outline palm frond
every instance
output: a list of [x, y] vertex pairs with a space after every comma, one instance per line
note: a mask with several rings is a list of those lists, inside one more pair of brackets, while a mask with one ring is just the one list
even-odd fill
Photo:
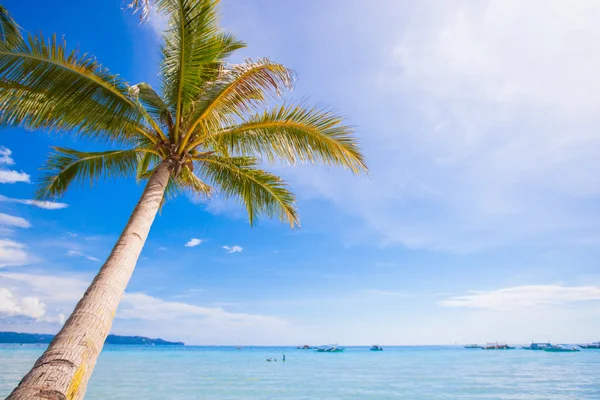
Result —
[[136, 178], [138, 182], [142, 180], [148, 179], [154, 171], [155, 168], [159, 165], [162, 160], [162, 158], [155, 154], [150, 152], [143, 152], [139, 158], [138, 163], [136, 169]]
[[64, 40], [58, 40], [55, 35], [47, 41], [42, 36], [29, 36], [27, 41], [12, 47], [4, 43], [0, 43], [0, 125], [5, 126], [23, 126], [30, 129], [46, 129], [64, 132], [69, 131], [95, 138], [127, 140], [139, 136], [143, 121], [153, 124], [144, 109], [129, 96], [129, 89], [125, 82], [117, 76], [112, 74], [90, 55], [68, 50]]
[[209, 197], [212, 195], [213, 191], [212, 187], [204, 182], [198, 177], [194, 174], [191, 168], [193, 168], [193, 164], [191, 165], [184, 165], [180, 173], [179, 178], [182, 183], [192, 191], [197, 194], [207, 197]]
[[7, 47], [13, 47], [21, 45], [23, 41], [21, 30], [19, 26], [10, 15], [5, 7], [0, 4], [0, 41], [4, 43]]
[[245, 46], [232, 35], [223, 32], [218, 25], [219, 18], [216, 7], [220, 0], [156, 0], [157, 11], [169, 17], [168, 27], [163, 36], [164, 43], [161, 67], [161, 74], [163, 81], [163, 92], [170, 107], [174, 110], [175, 120], [174, 139], [181, 137], [179, 130], [185, 110], [200, 93], [203, 83], [215, 77], [223, 60], [234, 51]]
[[39, 182], [39, 188], [37, 192], [37, 198], [57, 197], [64, 193], [72, 183], [88, 183], [92, 185], [101, 177], [107, 178], [129, 176], [135, 171], [143, 152], [139, 149], [133, 150], [120, 150], [100, 152], [82, 152], [65, 148], [53, 147], [54, 152], [50, 154], [43, 168], [44, 172]]
[[149, 0], [134, 0], [130, 3], [125, 8], [132, 9], [134, 14], [139, 12], [141, 21], [146, 21], [150, 18], [151, 10], [151, 5]]
[[[272, 162], [278, 159], [282, 159], [293, 164], [308, 162], [315, 164], [319, 163], [329, 166], [341, 166], [349, 169], [356, 173], [367, 171], [367, 167], [358, 146], [351, 127], [344, 125], [342, 119], [332, 112], [322, 108], [306, 108], [302, 106], [292, 106], [282, 105], [261, 114], [256, 114], [247, 121], [235, 126], [228, 128], [209, 137], [204, 145], [210, 148], [225, 148], [233, 154], [256, 156], [263, 155]], [[201, 145], [201, 141], [192, 145]]]
[[150, 115], [162, 124], [167, 127], [167, 132], [173, 128], [173, 118], [167, 105], [159, 95], [148, 83], [142, 82], [131, 87], [130, 91], [140, 102]]
[[224, 70], [218, 79], [207, 84], [200, 98], [194, 104], [194, 109], [191, 118], [191, 125], [181, 145], [181, 152], [183, 152], [189, 139], [199, 134], [196, 128], [201, 124], [205, 127], [204, 131], [209, 132], [220, 127], [224, 124], [230, 125], [235, 122], [235, 117], [241, 118], [249, 112], [255, 111], [255, 106], [262, 104], [269, 98], [278, 97], [285, 91], [292, 88], [294, 80], [294, 72], [280, 64], [274, 63], [267, 59], [260, 59], [255, 62], [249, 60], [242, 64], [233, 65], [230, 69]]
[[249, 218], [250, 224], [254, 225], [256, 218], [262, 215], [272, 218], [276, 217], [288, 223], [293, 227], [299, 223], [297, 212], [295, 208], [295, 197], [288, 189], [287, 185], [277, 176], [257, 168], [257, 160], [252, 157], [222, 157], [214, 155], [209, 155], [195, 160], [197, 168], [208, 181], [219, 188], [221, 193], [226, 197], [235, 199], [246, 207]]

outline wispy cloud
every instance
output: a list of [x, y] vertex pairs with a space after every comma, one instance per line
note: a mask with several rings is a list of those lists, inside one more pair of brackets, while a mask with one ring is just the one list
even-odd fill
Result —
[[12, 151], [4, 146], [0, 146], [0, 183], [12, 183], [23, 182], [30, 183], [30, 176], [23, 172], [19, 172], [12, 170], [5, 169], [3, 166], [14, 165], [14, 161], [11, 156], [12, 155]]
[[[117, 312], [115, 326], [118, 330], [120, 325], [131, 327], [125, 334], [144, 334], [161, 336], [165, 335], [176, 338], [196, 336], [192, 333], [200, 330], [211, 332], [212, 340], [223, 343], [223, 338], [229, 336], [234, 341], [242, 328], [245, 332], [254, 331], [255, 338], [264, 337], [265, 326], [271, 332], [288, 326], [287, 322], [279, 318], [256, 314], [234, 313], [219, 307], [208, 307], [177, 301], [171, 301], [139, 292], [126, 292]], [[22, 297], [35, 297], [45, 304], [47, 310], [54, 310], [53, 314], [40, 317], [45, 321], [59, 321], [61, 314], [63, 321], [65, 312], [71, 311], [73, 306], [82, 296], [92, 277], [22, 273], [0, 273], [0, 284], [17, 288]], [[11, 295], [15, 296], [14, 290]]]
[[[600, 1], [580, 1], [577, 8], [556, 0], [549, 8], [547, 1], [490, 0], [483, 3], [448, 1], [431, 8], [428, 2], [417, 2], [414, 7], [397, 7], [398, 1], [387, 0], [386, 5], [369, 10], [368, 21], [410, 21], [386, 26], [386, 35], [369, 51], [373, 61], [350, 74], [323, 83], [329, 89], [350, 84], [358, 73], [375, 77], [360, 95], [365, 101], [353, 106], [354, 98], [341, 99], [369, 135], [363, 146], [374, 179], [362, 179], [331, 172], [294, 170], [303, 197], [322, 197], [333, 201], [338, 208], [359, 219], [367, 229], [342, 229], [382, 244], [402, 245], [409, 248], [456, 252], [469, 252], [506, 245], [538, 244], [547, 245], [570, 243], [579, 238], [598, 237], [598, 207], [587, 206], [597, 201], [600, 190], [600, 175], [588, 173], [599, 168], [600, 118], [597, 111], [600, 106], [600, 82], [591, 72], [600, 68], [600, 26], [588, 16], [600, 13]], [[391, 115], [402, 120], [401, 126], [389, 123]], [[361, 31], [349, 34], [354, 38], [370, 33]]]
[[71, 305], [80, 299], [91, 281], [92, 276], [77, 275], [73, 276], [61, 275], [54, 275], [39, 273], [18, 273], [8, 272], [6, 273], [0, 273], [0, 279], [3, 279], [2, 283], [6, 285], [15, 286], [16, 283], [20, 284], [19, 288], [24, 292], [28, 290], [31, 294], [41, 298], [47, 302]]
[[243, 248], [239, 246], [235, 245], [236, 246], [222, 246], [222, 248], [226, 250], [228, 254], [235, 253], [241, 253], [243, 250]]
[[93, 256], [88, 255], [76, 250], [68, 250], [66, 254], [67, 256], [72, 257], [82, 257], [87, 259], [91, 261], [97, 262], [101, 261], [101, 260]]
[[0, 239], [0, 267], [13, 266], [25, 265], [31, 262], [32, 258], [25, 250], [25, 245], [21, 243], [12, 240], [6, 239]]
[[0, 196], [0, 202], [10, 202], [24, 204], [34, 206], [40, 208], [51, 210], [63, 209], [68, 207], [68, 204], [64, 203], [47, 201], [42, 201], [27, 199], [21, 199], [11, 198], [1, 195]]
[[165, 300], [139, 292], [132, 292], [124, 295], [117, 317], [124, 319], [137, 319], [153, 321], [175, 321], [182, 318], [203, 318], [213, 320], [225, 320], [236, 325], [244, 325], [250, 323], [259, 323], [262, 321], [277, 320], [275, 318], [258, 315], [235, 313], [231, 313], [217, 307], [204, 307], [187, 303], [170, 301]]
[[195, 247], [207, 241], [205, 239], [193, 238], [192, 238], [183, 246], [188, 247]]
[[27, 228], [31, 227], [31, 226], [30, 222], [23, 218], [9, 215], [8, 214], [0, 213], [0, 225], [9, 226], [11, 226], [23, 228]]
[[413, 297], [417, 296], [417, 295], [409, 293], [397, 291], [393, 291], [376, 289], [363, 289], [365, 290], [361, 290], [361, 292], [367, 294], [380, 296], [401, 297]]
[[455, 296], [438, 302], [439, 305], [445, 307], [461, 307], [487, 309], [516, 309], [536, 307], [551, 305], [594, 300], [600, 300], [600, 287], [594, 286], [572, 286], [550, 285], [533, 285], [529, 286], [520, 286], [488, 291], [472, 291], [469, 295]]
[[162, 251], [166, 251], [169, 249], [166, 247], [160, 246], [162, 247], [158, 247], [157, 250]]

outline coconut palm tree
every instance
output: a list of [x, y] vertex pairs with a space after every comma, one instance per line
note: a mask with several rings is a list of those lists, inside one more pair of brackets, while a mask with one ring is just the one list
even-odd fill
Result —
[[263, 58], [231, 66], [224, 60], [245, 44], [219, 28], [217, 0], [156, 0], [154, 7], [169, 18], [164, 34], [160, 68], [161, 88], [156, 92], [147, 82], [131, 86], [103, 66], [90, 55], [68, 50], [64, 41], [35, 35], [25, 36], [3, 7], [0, 11], [0, 126], [68, 133], [77, 137], [107, 141], [119, 150], [87, 152], [55, 147], [47, 162], [38, 193], [40, 198], [56, 198], [76, 183], [92, 183], [103, 177], [134, 177], [147, 182], [141, 198], [108, 258], [57, 336], [11, 394], [8, 399], [81, 399], [110, 328], [118, 306], [158, 210], [167, 196], [183, 192], [208, 197], [215, 191], [244, 205], [252, 225], [258, 216], [276, 217], [294, 226], [298, 224], [294, 196], [279, 177], [262, 169], [263, 165], [275, 162], [295, 164], [307, 162], [347, 168], [356, 173], [365, 171], [366, 167], [350, 128], [334, 113], [324, 108], [286, 102], [275, 105], [282, 94], [293, 87], [294, 73], [282, 65]]

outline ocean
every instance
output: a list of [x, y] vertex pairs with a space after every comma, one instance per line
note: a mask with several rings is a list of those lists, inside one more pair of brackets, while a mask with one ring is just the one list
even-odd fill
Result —
[[[101, 355], [87, 392], [86, 400], [122, 399], [167, 400], [217, 399], [222, 400], [284, 399], [289, 400], [328, 399], [335, 400], [358, 399], [405, 399], [409, 400], [458, 399], [513, 399], [534, 400], [541, 399], [564, 400], [600, 399], [600, 350], [583, 350], [578, 353], [549, 353], [541, 351], [513, 350], [488, 351], [458, 347], [385, 347], [383, 352], [372, 352], [366, 347], [347, 347], [345, 353], [319, 353], [287, 347], [249, 347], [238, 349], [232, 347], [106, 346]], [[44, 349], [38, 345], [0, 345], [0, 398], [5, 398]], [[266, 358], [276, 358], [278, 362], [267, 362]], [[282, 362], [283, 353], [287, 361]]]

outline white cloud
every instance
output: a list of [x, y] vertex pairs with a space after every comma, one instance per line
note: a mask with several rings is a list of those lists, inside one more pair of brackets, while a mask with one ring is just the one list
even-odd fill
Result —
[[88, 255], [76, 250], [68, 250], [66, 254], [67, 256], [72, 257], [82, 257], [87, 259], [91, 261], [97, 262], [101, 261], [101, 260], [95, 257]]
[[162, 247], [158, 247], [157, 250], [162, 251], [166, 251], [169, 249], [166, 247], [160, 246]]
[[31, 205], [36, 207], [45, 209], [52, 210], [67, 208], [69, 204], [56, 202], [46, 201], [42, 201], [26, 199], [19, 199], [11, 198], [1, 195], [0, 196], [0, 202], [13, 202], [22, 204]]
[[45, 315], [45, 304], [40, 301], [37, 297], [30, 297], [16, 298], [10, 290], [6, 288], [0, 288], [0, 314], [8, 316], [26, 316], [35, 319], [39, 319]]
[[11, 150], [3, 146], [0, 146], [0, 179], [0, 183], [30, 182], [30, 176], [23, 172], [19, 172], [12, 170], [6, 170], [1, 167], [3, 165], [14, 165], [14, 161], [11, 156], [12, 154]]
[[128, 293], [125, 294], [119, 309], [118, 318], [129, 319], [138, 319], [154, 321], [167, 321], [178, 320], [184, 318], [204, 318], [216, 320], [226, 320], [230, 322], [242, 324], [254, 323], [266, 320], [273, 319], [270, 317], [238, 313], [231, 313], [217, 307], [206, 307], [180, 302], [168, 301], [139, 292]]
[[31, 273], [0, 273], [0, 284], [9, 285], [13, 286], [17, 283], [21, 291], [28, 291], [48, 303], [55, 303], [72, 305], [80, 299], [91, 281], [91, 277], [81, 275], [77, 276], [66, 276]]
[[16, 266], [28, 264], [32, 259], [24, 249], [24, 244], [14, 241], [7, 239], [0, 239], [0, 267], [12, 266]]
[[235, 253], [241, 253], [243, 250], [243, 248], [239, 246], [236, 245], [236, 246], [229, 247], [231, 246], [222, 246], [222, 248], [226, 250], [228, 254]]
[[368, 21], [400, 20], [379, 33], [378, 45], [366, 51], [372, 62], [357, 65], [357, 72], [324, 85], [349, 86], [357, 73], [368, 77], [356, 105], [348, 101], [345, 110], [357, 122], [373, 179], [358, 179], [347, 174], [313, 171], [289, 171], [304, 188], [302, 195], [329, 198], [339, 208], [360, 219], [369, 229], [344, 229], [387, 244], [400, 244], [407, 247], [462, 252], [513, 244], [549, 244], [599, 241], [600, 211], [592, 206], [600, 194], [600, 174], [589, 173], [600, 168], [600, 115], [596, 112], [600, 107], [600, 83], [595, 73], [600, 67], [600, 27], [591, 16], [600, 13], [600, 1], [579, 1], [575, 4], [553, 1], [490, 0], [485, 2], [443, 1], [426, 1], [399, 6], [399, 1], [382, 1], [369, 12]]
[[[126, 292], [119, 307], [114, 326], [114, 333], [167, 337], [177, 340], [198, 343], [219, 343], [240, 341], [241, 331], [247, 341], [246, 334], [251, 335], [253, 343], [267, 344], [277, 338], [283, 330], [289, 328], [288, 323], [279, 318], [255, 314], [233, 313], [218, 307], [207, 307], [176, 301], [168, 301], [141, 292]], [[66, 316], [81, 297], [92, 280], [92, 276], [56, 276], [44, 274], [14, 273], [0, 273], [0, 285], [14, 287], [29, 298], [34, 296], [47, 305], [47, 309], [56, 310], [55, 314], [43, 316], [39, 321], [63, 323]], [[194, 291], [202, 290], [196, 287]]]
[[14, 165], [14, 161], [11, 156], [12, 155], [12, 151], [4, 146], [0, 146], [0, 165]]
[[19, 172], [12, 170], [6, 170], [0, 169], [0, 183], [15, 183], [19, 182], [30, 183], [30, 176], [23, 172]]
[[576, 302], [595, 300], [600, 300], [600, 287], [592, 286], [575, 286], [545, 285], [533, 285], [529, 286], [521, 286], [488, 291], [472, 291], [469, 295], [451, 297], [441, 301], [437, 304], [444, 307], [460, 307], [490, 309], [516, 309], [545, 306]]
[[9, 226], [19, 227], [22, 228], [27, 228], [31, 227], [31, 225], [26, 219], [19, 217], [8, 215], [9, 214], [0, 213], [0, 225]]
[[206, 242], [206, 240], [197, 238], [192, 238], [183, 246], [188, 247], [195, 247], [205, 242]]

